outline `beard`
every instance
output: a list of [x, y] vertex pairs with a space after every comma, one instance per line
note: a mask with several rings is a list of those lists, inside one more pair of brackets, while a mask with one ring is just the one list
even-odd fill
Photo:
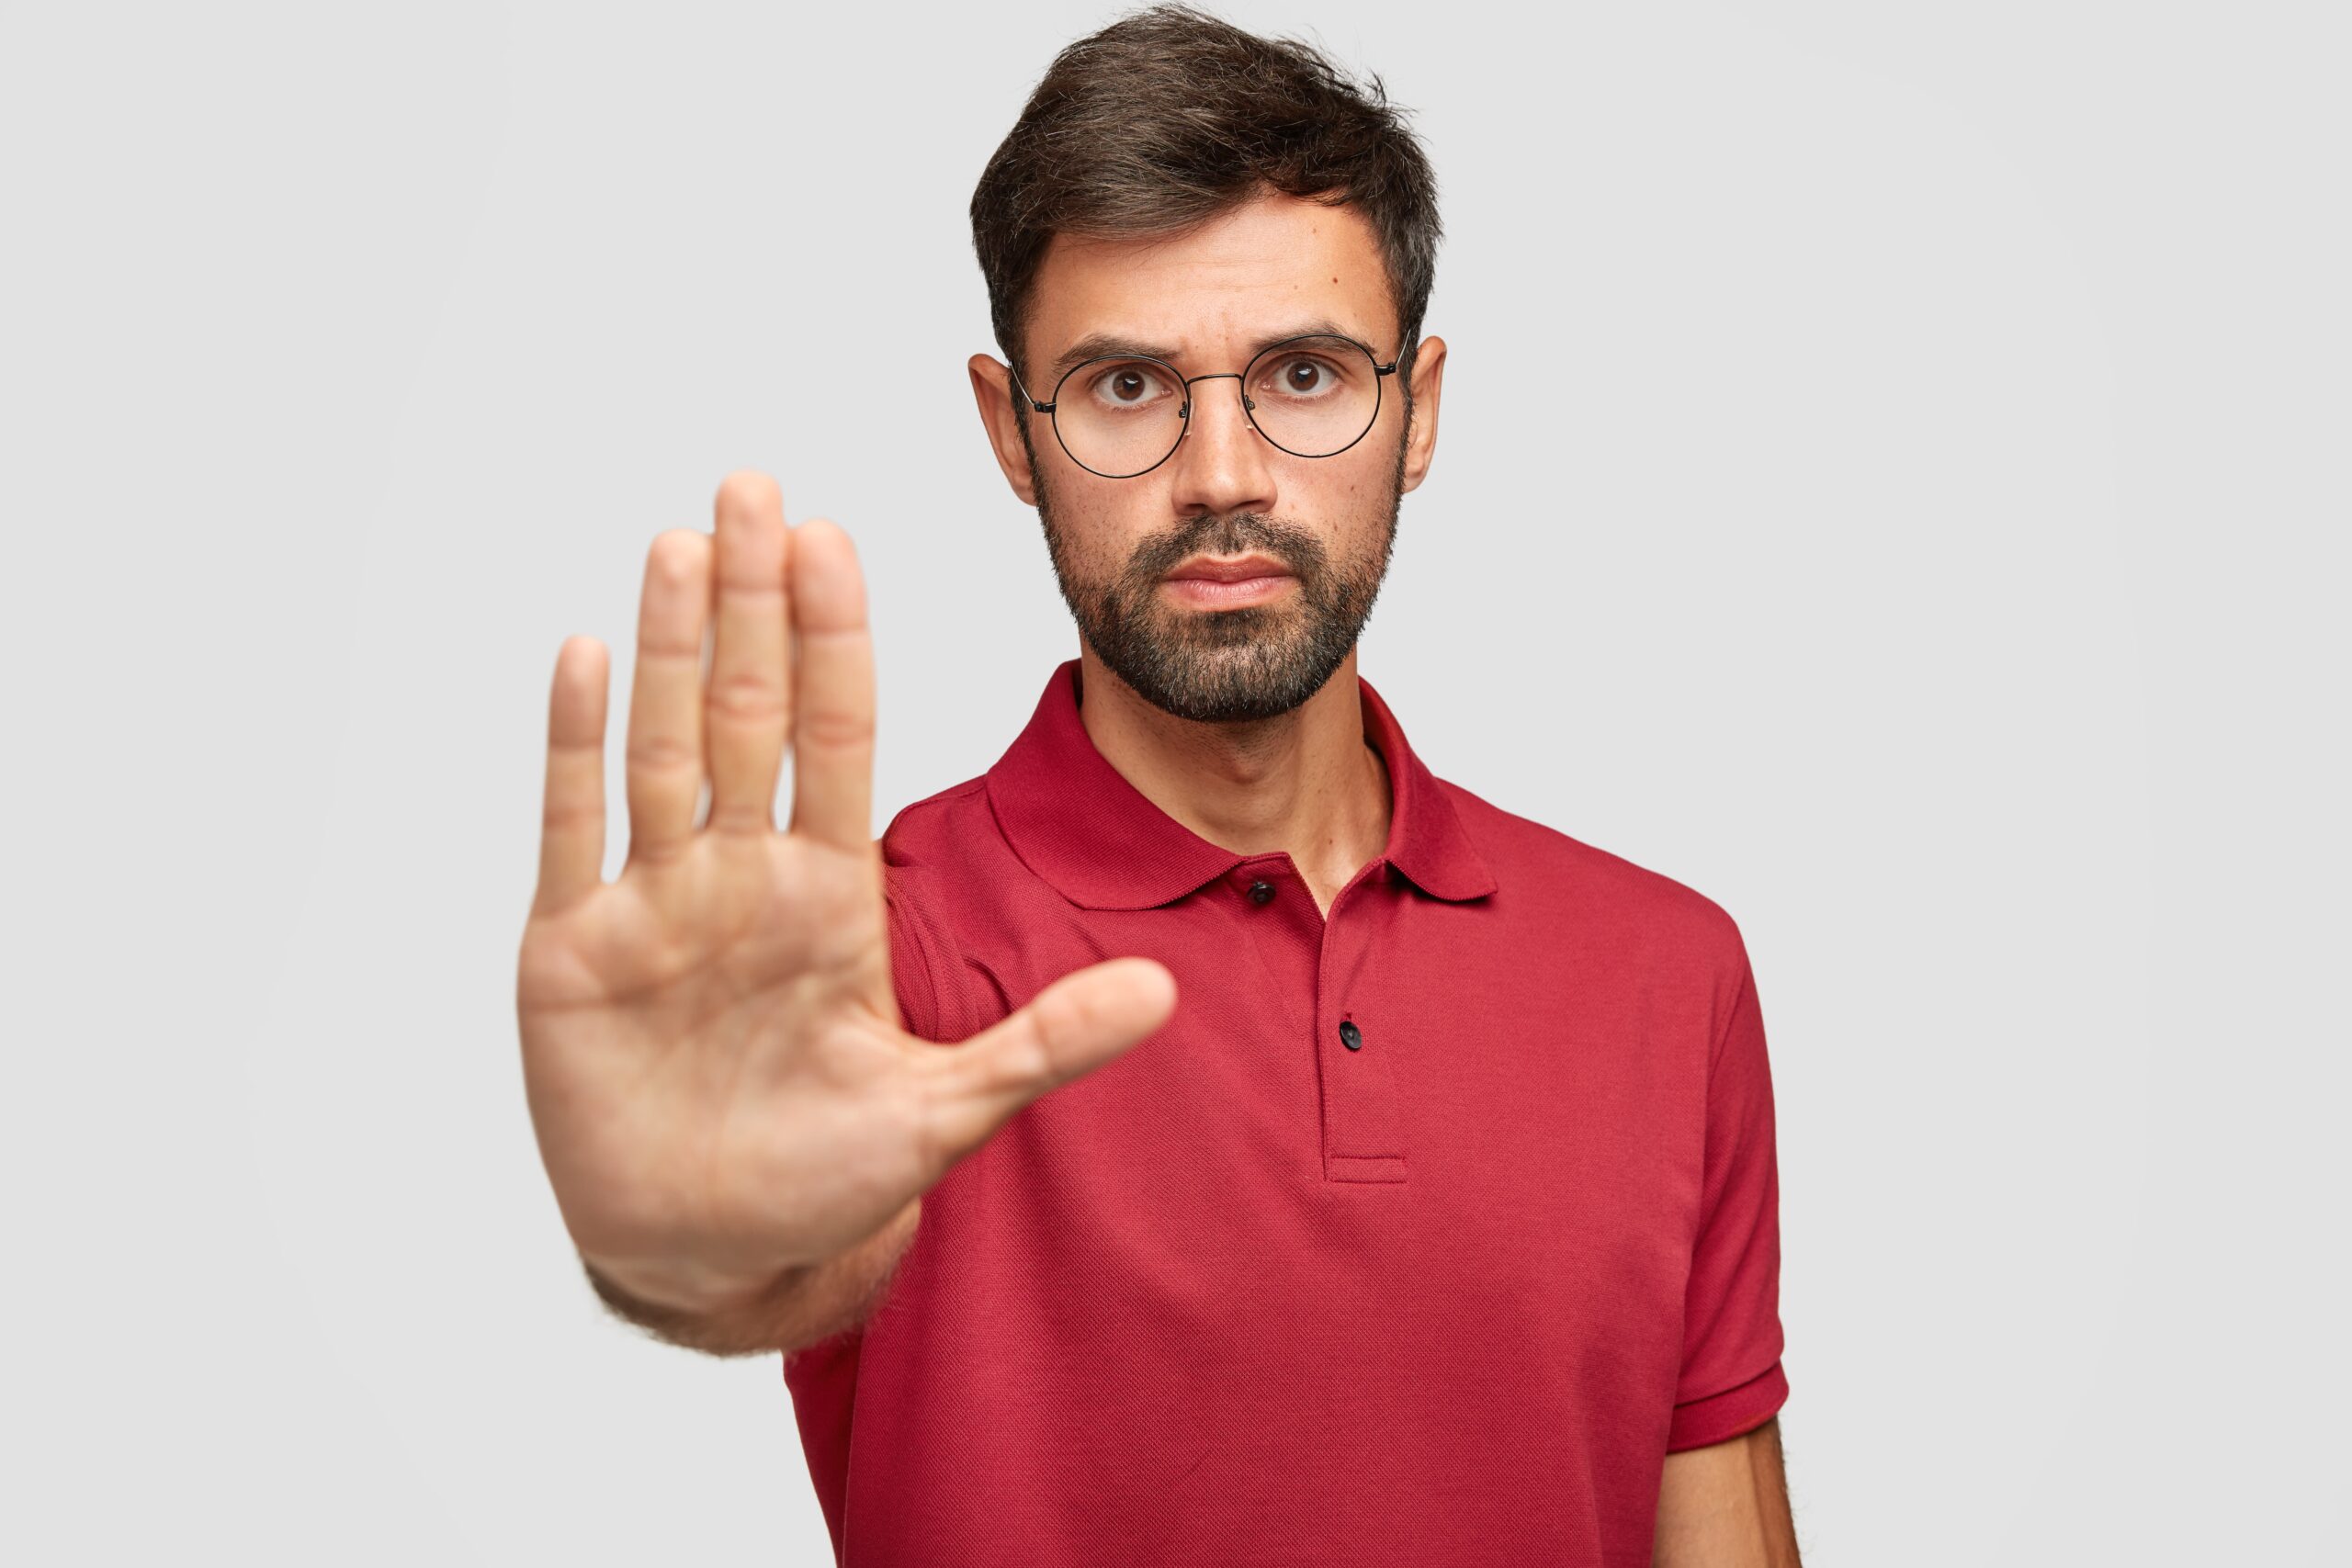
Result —
[[[1086, 643], [1107, 667], [1144, 699], [1175, 717], [1211, 723], [1249, 722], [1289, 714], [1322, 688], [1357, 643], [1389, 566], [1401, 502], [1407, 440], [1399, 434], [1385, 501], [1374, 519], [1374, 547], [1338, 559], [1317, 535], [1264, 514], [1247, 513], [1192, 519], [1145, 539], [1109, 581], [1086, 577], [1055, 520], [1048, 489], [1023, 419], [1021, 430], [1046, 539], [1062, 594]], [[1211, 609], [1182, 608], [1159, 590], [1165, 574], [1196, 554], [1232, 556], [1256, 550], [1280, 560], [1296, 578], [1296, 588], [1268, 604]]]

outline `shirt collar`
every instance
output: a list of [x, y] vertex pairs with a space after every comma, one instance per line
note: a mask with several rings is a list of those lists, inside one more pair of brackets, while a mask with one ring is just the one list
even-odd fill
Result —
[[[988, 791], [998, 821], [1017, 855], [1029, 868], [1075, 904], [1093, 909], [1142, 909], [1167, 904], [1250, 858], [1200, 837], [1155, 805], [1102, 758], [1081, 722], [1078, 700], [1079, 658], [1056, 668], [1025, 728], [985, 775]], [[1390, 830], [1383, 859], [1419, 889], [1444, 900], [1463, 900], [1493, 893], [1498, 884], [1470, 841], [1441, 784], [1411, 750], [1394, 715], [1372, 685], [1357, 676], [1363, 730], [1386, 764], [1392, 793]]]

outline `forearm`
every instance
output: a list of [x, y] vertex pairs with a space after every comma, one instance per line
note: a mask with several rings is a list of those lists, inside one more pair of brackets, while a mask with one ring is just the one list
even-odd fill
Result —
[[1801, 1568], [1788, 1494], [1778, 1417], [1747, 1433], [1714, 1445], [1668, 1454], [1664, 1466], [1651, 1568]]
[[695, 1308], [649, 1300], [625, 1288], [583, 1258], [582, 1266], [594, 1292], [615, 1314], [668, 1343], [719, 1357], [741, 1357], [789, 1351], [831, 1336], [863, 1321], [887, 1292], [889, 1282], [913, 1235], [921, 1207], [919, 1199], [896, 1221], [853, 1248], [822, 1263], [787, 1270], [747, 1300], [716, 1307]]

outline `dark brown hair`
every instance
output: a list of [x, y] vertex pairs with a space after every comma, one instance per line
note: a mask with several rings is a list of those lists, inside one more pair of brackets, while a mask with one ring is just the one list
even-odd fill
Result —
[[989, 292], [992, 328], [1007, 360], [1017, 366], [1035, 276], [1053, 234], [1142, 239], [1179, 233], [1270, 188], [1290, 195], [1359, 208], [1377, 235], [1399, 321], [1399, 382], [1406, 385], [1431, 287], [1441, 230], [1431, 166], [1375, 73], [1362, 86], [1310, 45], [1252, 35], [1189, 5], [1159, 4], [1131, 14], [1060, 51], [985, 168], [969, 204], [975, 248]]

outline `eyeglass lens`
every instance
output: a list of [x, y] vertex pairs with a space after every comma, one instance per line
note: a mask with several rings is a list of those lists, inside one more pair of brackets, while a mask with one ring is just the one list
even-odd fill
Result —
[[[1187, 396], [1222, 391], [1228, 378], [1205, 379], [1188, 389], [1171, 367], [1155, 359], [1125, 358], [1091, 360], [1069, 371], [1056, 391], [1054, 415], [1058, 437], [1072, 458], [1092, 472], [1111, 477], [1128, 477], [1148, 470], [1168, 457], [1184, 434]], [[1263, 435], [1279, 448], [1302, 457], [1332, 456], [1359, 441], [1374, 422], [1381, 395], [1377, 368], [1363, 347], [1345, 338], [1314, 336], [1273, 345], [1253, 360], [1239, 382], [1247, 412]]]

